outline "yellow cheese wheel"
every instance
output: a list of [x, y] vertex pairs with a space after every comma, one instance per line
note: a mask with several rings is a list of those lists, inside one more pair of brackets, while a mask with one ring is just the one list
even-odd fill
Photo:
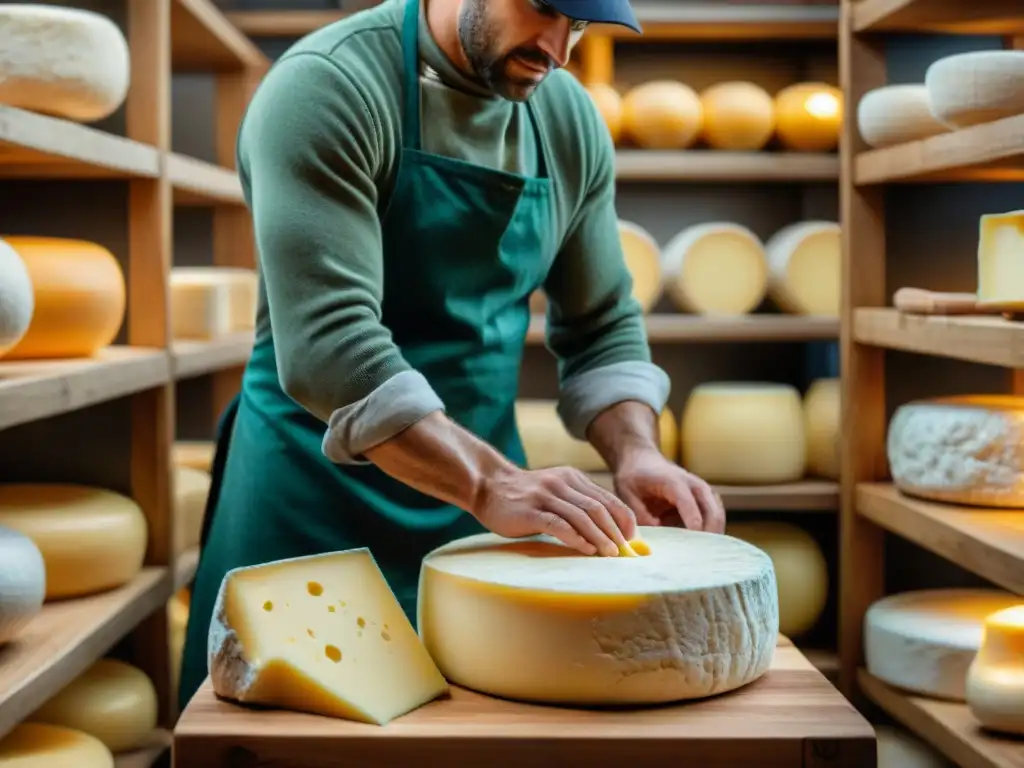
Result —
[[639, 147], [647, 149], [684, 149], [694, 144], [699, 137], [702, 125], [702, 109], [699, 96], [692, 88], [682, 83], [668, 80], [656, 80], [634, 87], [627, 92], [623, 100], [623, 131]]
[[0, 740], [0, 765], [4, 768], [115, 768], [112, 752], [97, 738], [76, 730], [47, 724], [22, 722]]
[[211, 486], [211, 475], [207, 472], [186, 467], [178, 466], [173, 469], [175, 532], [176, 552], [199, 546], [201, 532], [207, 500]]
[[188, 622], [190, 605], [190, 595], [187, 588], [181, 588], [167, 604], [168, 620], [168, 645], [170, 660], [170, 672], [172, 688], [172, 692], [176, 695], [180, 682], [180, 676], [185, 637]]
[[767, 91], [753, 83], [729, 81], [717, 84], [705, 90], [701, 95], [703, 118], [702, 138], [712, 149], [740, 151], [753, 151], [762, 149], [771, 139], [775, 128], [775, 102]]
[[4, 354], [4, 359], [30, 359], [90, 357], [113, 342], [123, 322], [126, 304], [126, 288], [124, 275], [118, 261], [108, 250], [97, 244], [79, 240], [43, 237], [18, 237], [3, 238], [22, 258], [32, 281], [34, 292], [34, 312], [27, 332], [20, 341]]
[[775, 97], [776, 135], [783, 147], [792, 151], [823, 152], [834, 150], [838, 145], [843, 113], [843, 96], [839, 89], [824, 83], [811, 82], [794, 84], [778, 92]]
[[824, 221], [804, 221], [788, 225], [774, 234], [764, 246], [769, 273], [768, 295], [785, 313], [838, 317], [841, 303], [841, 229], [839, 223]]
[[30, 716], [29, 720], [78, 730], [100, 739], [114, 754], [142, 747], [157, 726], [158, 705], [155, 687], [145, 672], [130, 664], [114, 659], [100, 659]]
[[216, 445], [211, 441], [176, 441], [173, 447], [172, 462], [176, 465], [206, 472], [211, 472]]
[[817, 379], [812, 383], [804, 397], [803, 405], [807, 463], [806, 468], [808, 474], [825, 478], [838, 480], [840, 452], [839, 445], [841, 434], [840, 380], [836, 378]]
[[120, 586], [137, 576], [142, 566], [147, 546], [148, 523], [139, 505], [130, 499], [108, 490], [72, 484], [0, 484], [0, 525], [16, 530], [32, 539], [42, 554], [46, 568], [46, 600], [87, 595]]
[[827, 563], [818, 544], [807, 532], [795, 525], [775, 522], [728, 523], [726, 533], [761, 549], [771, 558], [775, 569], [779, 603], [779, 632], [791, 638], [798, 638], [813, 628], [824, 610], [828, 596], [829, 580]]
[[613, 143], [618, 143], [621, 137], [622, 129], [622, 100], [620, 94], [613, 86], [605, 84], [591, 84], [586, 88], [598, 111], [609, 130]]
[[966, 682], [966, 702], [972, 715], [988, 730], [1024, 737], [1024, 596], [1019, 605], [996, 612], [985, 619], [982, 638], [977, 654], [969, 667]]

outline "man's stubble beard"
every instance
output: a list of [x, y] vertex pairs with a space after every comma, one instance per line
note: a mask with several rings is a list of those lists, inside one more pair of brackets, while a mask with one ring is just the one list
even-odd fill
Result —
[[521, 81], [508, 76], [509, 54], [498, 51], [498, 37], [496, 25], [492, 24], [487, 13], [487, 0], [464, 0], [459, 16], [458, 29], [458, 36], [468, 61], [477, 77], [495, 94], [510, 101], [518, 102], [525, 101], [539, 84], [531, 80]]

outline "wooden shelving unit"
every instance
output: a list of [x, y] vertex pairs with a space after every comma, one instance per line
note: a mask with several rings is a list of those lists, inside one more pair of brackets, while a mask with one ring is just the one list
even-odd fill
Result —
[[[840, 73], [847, 104], [841, 158], [841, 211], [844, 241], [844, 306], [841, 321], [841, 356], [843, 413], [840, 500], [840, 687], [849, 698], [862, 694], [963, 768], [1019, 768], [1024, 765], [1024, 743], [982, 732], [964, 704], [938, 701], [907, 694], [874, 678], [863, 670], [863, 619], [868, 606], [885, 595], [884, 560], [885, 533], [895, 534], [1005, 589], [1024, 595], [1024, 513], [930, 503], [905, 496], [889, 482], [885, 442], [887, 427], [885, 352], [891, 350], [1011, 368], [1024, 368], [1024, 324], [993, 317], [928, 317], [904, 315], [889, 307], [893, 286], [886, 285], [885, 183], [948, 181], [1019, 181], [1024, 163], [1024, 117], [1010, 118], [887, 149], [867, 149], [856, 126], [856, 106], [865, 93], [888, 82], [881, 32], [894, 30], [927, 33], [968, 34], [985, 33], [1003, 36], [1009, 46], [1024, 27], [1019, 2], [939, 0], [842, 0], [840, 22]], [[1018, 390], [1019, 374], [1007, 377], [1007, 387]]]

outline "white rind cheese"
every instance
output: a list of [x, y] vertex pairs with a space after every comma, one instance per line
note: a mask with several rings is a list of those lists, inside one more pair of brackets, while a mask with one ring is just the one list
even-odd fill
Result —
[[0, 357], [16, 345], [28, 331], [34, 311], [34, 287], [26, 266], [21, 256], [5, 240], [0, 240]]
[[870, 674], [893, 686], [929, 697], [964, 702], [966, 697], [966, 682], [968, 670], [981, 644], [983, 623], [988, 615], [1019, 603], [1020, 599], [1008, 592], [986, 589], [940, 589], [907, 592], [883, 598], [870, 606], [864, 620], [864, 649], [867, 668]]
[[932, 500], [965, 505], [1013, 508], [1024, 508], [1024, 398], [1005, 395], [965, 395], [910, 402], [899, 407], [891, 419], [887, 439], [887, 455], [894, 484], [904, 493]]
[[953, 128], [964, 128], [1024, 113], [1024, 51], [1006, 50], [988, 50], [962, 53], [938, 59], [926, 69], [925, 80], [932, 112], [939, 120]]
[[922, 84], [900, 84], [880, 87], [867, 92], [859, 102], [857, 114], [858, 130], [865, 143], [874, 148], [882, 148], [920, 140], [947, 132], [951, 130], [933, 115], [930, 108], [927, 88]]
[[121, 106], [127, 96], [130, 80], [130, 56], [127, 41], [118, 26], [106, 16], [89, 11], [50, 5], [0, 4], [0, 104], [82, 122], [93, 122], [108, 117]]
[[979, 226], [977, 307], [1015, 313], [1024, 311], [1024, 209], [1000, 214], [988, 214], [980, 217]]
[[18, 634], [40, 611], [44, 602], [46, 589], [45, 564], [40, 550], [30, 538], [12, 529], [0, 526], [0, 646], [16, 638]]
[[513, 540], [487, 533], [461, 539], [435, 550], [424, 559], [420, 578], [418, 623], [425, 646], [449, 682], [488, 694], [512, 699], [583, 706], [658, 703], [705, 697], [736, 689], [758, 679], [771, 665], [779, 627], [777, 589], [771, 560], [764, 552], [732, 537], [674, 528], [641, 528], [640, 535], [649, 545], [651, 554], [639, 557], [587, 557], [545, 536]]
[[974, 716], [986, 729], [1024, 737], [1024, 596], [1018, 605], [985, 617], [983, 637], [977, 654], [968, 671], [966, 694], [967, 705]]
[[804, 221], [791, 224], [778, 231], [764, 244], [769, 273], [768, 295], [785, 313], [838, 317], [840, 311], [841, 291], [841, 229], [837, 223], [825, 221]]

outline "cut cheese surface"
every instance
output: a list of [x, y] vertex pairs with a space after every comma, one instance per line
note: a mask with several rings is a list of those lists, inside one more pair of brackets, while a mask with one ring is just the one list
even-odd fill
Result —
[[585, 87], [608, 130], [614, 143], [619, 143], [622, 132], [622, 99], [620, 94], [613, 86], [605, 84], [591, 84]]
[[170, 282], [172, 331], [174, 339], [209, 339], [254, 328], [258, 297], [258, 278], [255, 270], [223, 267], [172, 268]]
[[35, 723], [21, 723], [0, 740], [0, 765], [4, 768], [115, 768], [114, 756], [100, 740], [77, 730], [47, 724]]
[[211, 487], [211, 475], [204, 471], [178, 466], [173, 469], [174, 497], [173, 511], [175, 516], [175, 529], [176, 551], [182, 551], [199, 545], [207, 501]]
[[139, 668], [115, 659], [100, 659], [29, 717], [29, 721], [67, 727], [86, 733], [100, 740], [114, 753], [136, 749], [143, 745], [157, 726], [158, 706], [156, 690], [150, 678]]
[[89, 11], [44, 4], [12, 4], [0, 5], [0, 103], [32, 111], [83, 122], [93, 122], [109, 116], [122, 105], [127, 95], [130, 81], [130, 56], [127, 41], [118, 26], [106, 16]]
[[858, 129], [865, 143], [874, 148], [882, 148], [920, 140], [948, 132], [949, 128], [935, 117], [930, 110], [927, 88], [922, 84], [900, 84], [885, 86], [868, 91], [861, 99], [858, 105], [857, 117]]
[[45, 566], [41, 552], [32, 540], [23, 534], [0, 524], [0, 646], [15, 639], [21, 631], [40, 611], [44, 602], [46, 589], [46, 579]]
[[1024, 209], [1000, 214], [990, 214], [980, 217], [978, 255], [978, 279], [977, 306], [1011, 312], [1024, 311]]
[[876, 725], [877, 745], [877, 768], [955, 768], [957, 767], [927, 743], [903, 728]]
[[747, 314], [759, 306], [766, 295], [768, 276], [764, 247], [759, 238], [746, 227], [728, 222], [712, 222], [688, 227], [677, 234], [663, 249], [662, 270], [666, 282], [665, 289], [672, 302], [680, 310], [699, 314], [731, 316]]
[[992, 507], [1024, 508], [1024, 398], [1005, 395], [964, 395], [911, 402], [898, 407], [890, 421], [887, 439], [887, 456], [894, 483], [902, 492], [923, 498], [957, 504]]
[[28, 331], [34, 310], [34, 292], [31, 278], [22, 257], [8, 244], [0, 238], [0, 357], [19, 342]]
[[814, 476], [838, 480], [840, 454], [841, 420], [840, 381], [837, 377], [814, 380], [806, 393], [803, 402], [804, 424], [806, 444], [806, 472]]
[[90, 357], [114, 341], [124, 319], [126, 304], [126, 287], [124, 275], [116, 258], [106, 248], [90, 242], [60, 238], [11, 236], [3, 238], [22, 258], [32, 281], [34, 294], [34, 310], [28, 330], [18, 343], [5, 353], [4, 359], [30, 359]]
[[286, 560], [230, 571], [222, 581], [209, 634], [209, 667], [213, 687], [217, 695], [244, 703], [258, 704], [383, 725], [447, 692], [447, 684], [423, 646], [368, 549], [357, 550]]
[[771, 237], [764, 246], [770, 275], [768, 294], [785, 313], [838, 317], [840, 309], [841, 285], [841, 230], [839, 224], [823, 221], [807, 221], [788, 225]]
[[176, 441], [173, 447], [172, 461], [176, 466], [180, 466], [209, 473], [211, 471], [216, 447], [215, 443], [208, 441]]
[[1024, 50], [986, 50], [961, 53], [941, 58], [933, 62], [925, 72], [925, 82], [932, 112], [941, 121], [954, 128], [963, 128], [1024, 113]]
[[745, 485], [793, 482], [803, 477], [806, 455], [802, 400], [798, 391], [788, 384], [750, 382], [707, 382], [694, 388], [684, 408], [681, 423], [682, 465], [710, 483]]
[[579, 705], [640, 704], [699, 698], [736, 689], [760, 677], [771, 664], [778, 632], [777, 592], [771, 561], [762, 551], [731, 537], [668, 527], [640, 529], [640, 535], [649, 545], [651, 554], [639, 557], [592, 557], [580, 555], [547, 536], [511, 540], [487, 533], [460, 539], [432, 552], [422, 561], [418, 622], [425, 645], [450, 682], [488, 694], [519, 700]]
[[0, 484], [0, 524], [18, 531], [32, 539], [42, 554], [46, 569], [46, 600], [88, 595], [116, 587], [128, 582], [140, 572], [146, 551], [148, 527], [143, 511], [133, 500], [108, 490], [71, 484]]
[[841, 90], [825, 83], [810, 82], [791, 85], [779, 91], [775, 96], [776, 136], [783, 147], [792, 151], [825, 152], [834, 150], [838, 144], [843, 115], [843, 95]]
[[706, 89], [701, 95], [703, 117], [702, 138], [713, 149], [736, 151], [754, 151], [762, 149], [771, 139], [775, 128], [775, 108], [773, 98], [762, 88], [754, 83], [730, 81], [717, 84]]
[[890, 596], [875, 602], [866, 613], [864, 625], [864, 649], [868, 672], [891, 685], [926, 696], [957, 701], [965, 701], [967, 672], [981, 644], [983, 622], [988, 615], [1019, 603], [1020, 599], [1007, 592], [983, 589], [939, 589], [914, 591]]
[[982, 638], [978, 652], [968, 671], [966, 689], [966, 701], [971, 712], [983, 727], [1003, 733], [1024, 736], [1024, 596], [1017, 605], [989, 615], [984, 620]]
[[699, 137], [703, 121], [701, 101], [698, 95], [691, 87], [679, 82], [668, 80], [655, 80], [631, 88], [624, 96], [622, 108], [623, 132], [639, 147], [647, 149], [684, 149], [693, 145]]

